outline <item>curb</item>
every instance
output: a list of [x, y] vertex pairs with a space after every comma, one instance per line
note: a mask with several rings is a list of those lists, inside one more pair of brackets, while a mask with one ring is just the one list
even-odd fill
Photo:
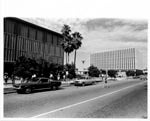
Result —
[[[10, 88], [5, 88], [3, 89], [4, 93], [3, 91], [4, 94], [16, 93], [16, 90], [12, 87], [8, 87]], [[64, 87], [73, 86], [69, 83], [64, 84], [66, 83], [63, 84], [59, 87]]]
[[16, 93], [16, 90], [13, 88], [4, 88], [4, 94], [15, 93]]
[[[3, 93], [5, 94], [16, 93], [16, 90], [12, 87], [7, 87], [9, 88], [4, 88], [4, 92]], [[62, 83], [60, 87], [68, 87], [73, 85], [74, 84], [68, 83]], [[97, 83], [103, 82], [101, 81], [97, 81]], [[119, 82], [120, 82], [120, 81], [119, 80]]]

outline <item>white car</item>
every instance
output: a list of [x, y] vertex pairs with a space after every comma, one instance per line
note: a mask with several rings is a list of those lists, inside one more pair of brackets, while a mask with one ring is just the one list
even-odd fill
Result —
[[77, 79], [79, 80], [75, 80], [74, 83], [75, 86], [80, 86], [91, 85], [95, 83], [95, 80], [93, 79]]

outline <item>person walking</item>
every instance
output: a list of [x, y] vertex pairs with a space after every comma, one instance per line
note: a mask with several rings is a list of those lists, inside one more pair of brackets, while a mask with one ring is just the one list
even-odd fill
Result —
[[63, 78], [63, 80], [66, 81], [66, 75], [64, 73]]
[[7, 84], [8, 80], [8, 74], [6, 73], [5, 72], [4, 77], [5, 84]]
[[53, 79], [53, 74], [50, 74], [49, 78], [52, 79]]
[[32, 78], [36, 78], [36, 74], [34, 74], [33, 73]]
[[105, 82], [104, 87], [105, 88], [109, 87], [108, 86], [107, 82], [108, 84], [107, 79], [107, 75], [105, 75], [104, 80], [104, 84]]
[[60, 74], [57, 75], [57, 80], [60, 80]]

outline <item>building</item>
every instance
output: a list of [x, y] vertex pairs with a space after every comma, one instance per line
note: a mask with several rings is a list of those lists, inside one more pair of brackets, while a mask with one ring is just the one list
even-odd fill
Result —
[[60, 44], [60, 39], [61, 41], [62, 36], [61, 34], [53, 31], [34, 24], [23, 20], [18, 18], [11, 17], [7, 17], [5, 18], [4, 19], [4, 71], [7, 72], [12, 66], [12, 65], [18, 57], [22, 56], [26, 56], [26, 57], [38, 59], [41, 58], [51, 63], [55, 63], [62, 64], [64, 63], [64, 52]]
[[99, 68], [99, 69], [110, 70], [110, 69], [115, 70], [130, 70], [141, 69], [145, 68], [143, 66], [142, 56], [143, 57], [141, 53], [137, 49], [133, 48], [129, 48], [125, 49], [119, 50], [108, 51], [97, 53], [91, 54], [90, 57], [90, 64], [95, 66]]

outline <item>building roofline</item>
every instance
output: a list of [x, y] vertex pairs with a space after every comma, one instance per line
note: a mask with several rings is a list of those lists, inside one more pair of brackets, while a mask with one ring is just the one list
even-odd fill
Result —
[[62, 34], [51, 30], [49, 29], [38, 25], [25, 20], [15, 17], [4, 17], [4, 19], [8, 19], [17, 21], [23, 23], [24, 23], [37, 28], [50, 32], [51, 32], [60, 36], [62, 36]]

